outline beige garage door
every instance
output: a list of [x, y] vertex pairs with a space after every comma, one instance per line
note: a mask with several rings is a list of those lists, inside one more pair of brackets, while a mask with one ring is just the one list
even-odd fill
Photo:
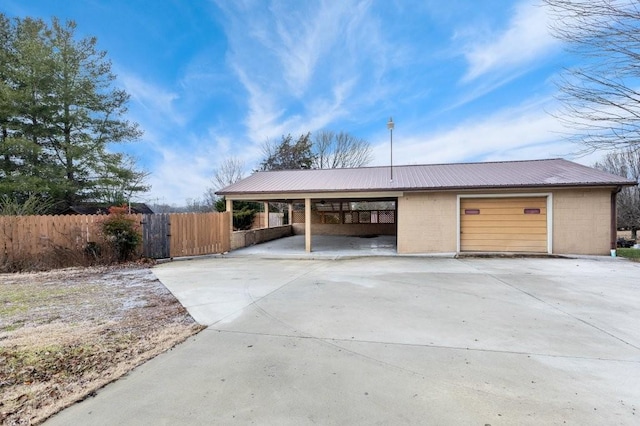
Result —
[[545, 197], [535, 197], [527, 198], [515, 197], [513, 198], [461, 198], [460, 203], [460, 251], [503, 252], [524, 252], [547, 253], [547, 203]]

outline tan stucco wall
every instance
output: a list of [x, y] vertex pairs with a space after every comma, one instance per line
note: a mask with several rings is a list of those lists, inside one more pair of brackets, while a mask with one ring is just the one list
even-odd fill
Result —
[[236, 231], [231, 233], [231, 250], [234, 250], [272, 240], [293, 235], [293, 230], [291, 224], [277, 227], [242, 231]]
[[406, 195], [398, 198], [398, 226], [397, 249], [398, 253], [440, 253], [455, 252], [457, 243], [457, 197], [455, 193], [417, 193]]
[[[576, 189], [532, 190], [531, 193], [552, 193], [553, 198], [551, 214], [553, 231], [552, 240], [552, 252], [556, 254], [578, 254], [605, 255], [609, 254], [611, 239], [611, 188], [596, 189]], [[413, 193], [398, 198], [398, 210], [397, 247], [398, 253], [444, 253], [457, 252], [457, 193]], [[526, 191], [505, 191], [498, 194], [516, 193], [521, 195]], [[461, 192], [460, 194], [479, 194], [481, 192]]]
[[569, 190], [553, 190], [553, 252], [557, 254], [580, 254], [605, 255], [609, 253], [611, 241], [611, 189], [571, 189]]

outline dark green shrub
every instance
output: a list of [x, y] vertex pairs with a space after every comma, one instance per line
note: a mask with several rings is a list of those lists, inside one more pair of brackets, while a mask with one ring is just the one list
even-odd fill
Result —
[[141, 236], [138, 230], [135, 219], [130, 218], [125, 215], [127, 210], [126, 207], [111, 207], [109, 210], [109, 215], [107, 219], [102, 222], [102, 231], [107, 241], [112, 247], [116, 256], [118, 261], [126, 261], [134, 254], [138, 245], [141, 241]]
[[216, 211], [219, 212], [225, 212], [226, 210], [226, 202], [224, 198], [225, 197], [222, 197], [217, 199], [214, 206]]
[[233, 225], [235, 230], [246, 230], [251, 229], [255, 215], [256, 214], [255, 210], [247, 209], [249, 210], [234, 211], [233, 216]]
[[[260, 203], [243, 201], [233, 201], [233, 224], [234, 230], [246, 230], [251, 229], [256, 212], [261, 208]], [[215, 202], [215, 210], [219, 212], [226, 212], [226, 199], [222, 197]]]

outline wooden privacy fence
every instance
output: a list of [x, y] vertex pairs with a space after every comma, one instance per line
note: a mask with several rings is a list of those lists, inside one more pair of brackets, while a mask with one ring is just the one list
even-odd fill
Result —
[[218, 213], [214, 212], [212, 213], [191, 213], [169, 214], [170, 228], [170, 251], [171, 257], [175, 257], [219, 253], [223, 253], [230, 250], [231, 217], [231, 212]]
[[[126, 215], [140, 225], [143, 240], [140, 252], [145, 257], [159, 258], [221, 253], [230, 251], [231, 213], [195, 213], [144, 215], [140, 214]], [[58, 249], [83, 252], [90, 243], [100, 244], [104, 242], [101, 231], [101, 222], [109, 216], [103, 215], [58, 215], [54, 216], [0, 216], [0, 261], [14, 258], [18, 256], [36, 256]]]
[[[108, 216], [102, 215], [56, 215], [54, 216], [0, 216], [0, 257], [7, 259], [12, 259], [18, 256], [36, 256], [44, 254], [50, 251], [59, 249], [82, 252], [89, 242], [99, 242], [101, 238], [101, 222]], [[139, 223], [142, 215], [128, 215]]]

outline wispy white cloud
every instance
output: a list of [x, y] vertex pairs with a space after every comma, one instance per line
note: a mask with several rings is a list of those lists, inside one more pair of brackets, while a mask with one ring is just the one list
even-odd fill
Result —
[[129, 72], [124, 72], [120, 71], [118, 78], [123, 84], [125, 89], [130, 96], [133, 106], [138, 106], [140, 110], [145, 112], [148, 117], [160, 121], [169, 122], [180, 125], [185, 124], [185, 118], [175, 107], [175, 101], [180, 98], [177, 93], [167, 90], [163, 87], [153, 84]]
[[490, 93], [504, 85], [516, 79], [526, 72], [524, 69], [519, 71], [514, 71], [507, 75], [498, 75], [477, 84], [460, 93], [459, 98], [451, 104], [444, 108], [445, 111], [452, 110], [469, 103]]
[[259, 143], [267, 138], [273, 137], [281, 133], [283, 125], [280, 121], [285, 112], [284, 106], [278, 105], [278, 97], [277, 93], [268, 92], [263, 87], [250, 77], [242, 67], [236, 67], [236, 72], [240, 81], [244, 87], [248, 94], [247, 103], [247, 115], [245, 119], [248, 137], [253, 143]]
[[[443, 163], [467, 161], [491, 161], [514, 160], [541, 158], [574, 157], [573, 153], [577, 151], [577, 147], [562, 137], [564, 129], [561, 123], [545, 110], [558, 107], [552, 99], [545, 99], [502, 110], [493, 114], [463, 121], [440, 132], [404, 135], [400, 126], [394, 134], [394, 164], [416, 164]], [[375, 164], [383, 165], [389, 163], [389, 142], [381, 139], [375, 146]]]
[[223, 93], [228, 96], [230, 89], [229, 84], [231, 79], [228, 76], [217, 51], [213, 48], [208, 47], [190, 57], [184, 67], [177, 84], [177, 88], [185, 93], [181, 96], [194, 97], [200, 100]]
[[464, 55], [468, 63], [468, 69], [463, 78], [463, 82], [469, 82], [489, 73], [504, 74], [520, 67], [530, 66], [538, 58], [547, 54], [558, 46], [558, 42], [549, 32], [550, 18], [545, 8], [528, 0], [520, 3], [514, 8], [514, 14], [505, 29], [470, 42], [466, 47]]
[[328, 1], [296, 3], [295, 7], [285, 2], [250, 2], [230, 3], [220, 1], [218, 5], [225, 15], [223, 24], [230, 48], [227, 58], [248, 96], [248, 110], [245, 120], [247, 137], [254, 143], [261, 143], [267, 138], [278, 138], [282, 134], [314, 131], [344, 117], [363, 104], [375, 104], [376, 93], [385, 94], [385, 89], [378, 90], [391, 50], [380, 35], [380, 24], [371, 13], [371, 1]]
[[309, 9], [303, 9], [293, 12], [289, 6], [284, 3], [273, 3], [271, 9], [274, 19], [275, 32], [271, 33], [272, 37], [267, 41], [267, 45], [271, 48], [279, 59], [285, 78], [287, 86], [294, 96], [299, 97], [305, 93], [309, 83], [316, 72], [318, 62], [335, 48], [343, 33], [344, 22], [349, 16], [346, 2], [325, 1], [318, 4], [318, 8], [313, 11], [313, 18], [308, 15]]
[[181, 145], [169, 145], [160, 140], [147, 139], [147, 148], [153, 151], [154, 157], [151, 167], [155, 171], [150, 177], [149, 182], [152, 186], [152, 196], [158, 199], [148, 201], [163, 203], [183, 203], [188, 199], [199, 199], [208, 187], [212, 185], [213, 170], [219, 158], [220, 147], [225, 145], [228, 141], [215, 139], [214, 135], [200, 135], [191, 134], [185, 135]]

